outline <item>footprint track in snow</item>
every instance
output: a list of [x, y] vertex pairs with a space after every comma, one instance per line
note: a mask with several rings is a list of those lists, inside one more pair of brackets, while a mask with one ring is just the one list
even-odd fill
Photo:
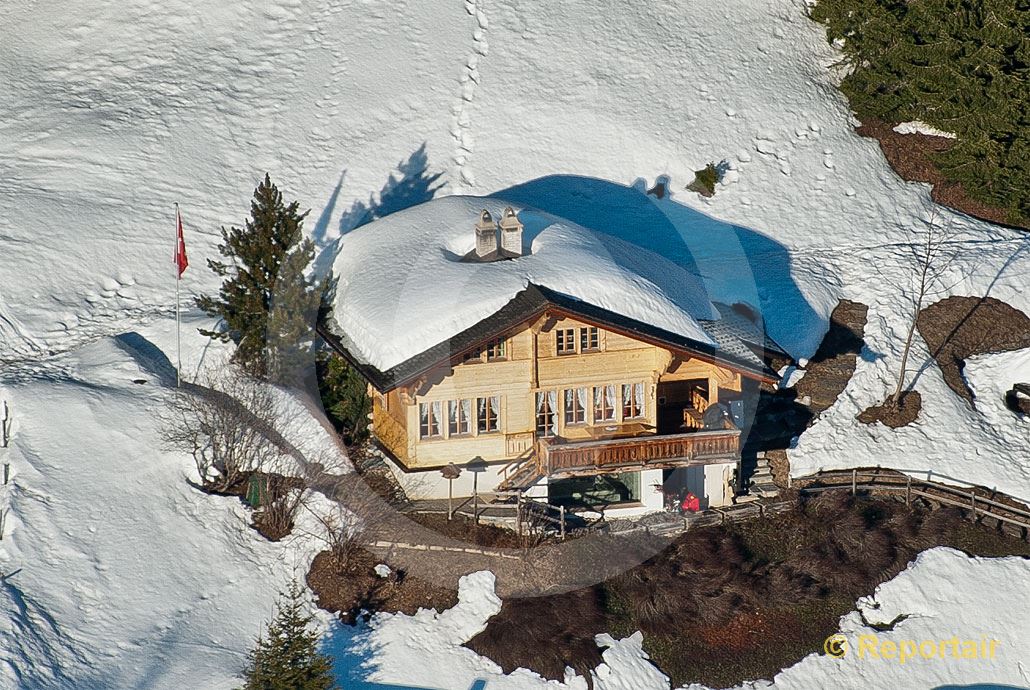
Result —
[[465, 191], [475, 187], [475, 179], [469, 164], [474, 150], [474, 140], [472, 130], [472, 109], [481, 77], [478, 67], [481, 58], [487, 55], [489, 48], [486, 36], [490, 24], [484, 9], [485, 0], [465, 0], [465, 10], [474, 20], [474, 27], [472, 37], [472, 49], [465, 62], [459, 82], [459, 97], [452, 108], [453, 114], [451, 133], [455, 146], [454, 163], [456, 184]]

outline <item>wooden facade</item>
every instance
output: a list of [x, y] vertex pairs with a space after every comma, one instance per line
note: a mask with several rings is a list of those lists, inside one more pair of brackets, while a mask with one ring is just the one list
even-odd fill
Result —
[[373, 426], [380, 444], [407, 470], [428, 470], [478, 460], [487, 464], [535, 466], [540, 476], [731, 461], [739, 454], [739, 432], [731, 429], [688, 433], [701, 427], [700, 417], [709, 404], [741, 395], [742, 373], [700, 355], [670, 349], [556, 310], [536, 316], [492, 340], [458, 354], [412, 381], [383, 393], [373, 388]]

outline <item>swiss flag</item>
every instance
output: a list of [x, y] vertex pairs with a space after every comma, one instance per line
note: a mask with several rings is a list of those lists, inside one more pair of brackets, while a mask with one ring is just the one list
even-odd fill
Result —
[[189, 265], [186, 252], [181, 215], [177, 206], [176, 209], [177, 237], [174, 259], [173, 259], [177, 267], [177, 277], [180, 277]]

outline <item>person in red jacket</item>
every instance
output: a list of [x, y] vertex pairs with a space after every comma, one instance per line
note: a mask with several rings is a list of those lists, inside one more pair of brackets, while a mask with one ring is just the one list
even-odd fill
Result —
[[699, 512], [700, 506], [699, 498], [692, 493], [688, 491], [683, 498], [681, 505], [681, 512]]

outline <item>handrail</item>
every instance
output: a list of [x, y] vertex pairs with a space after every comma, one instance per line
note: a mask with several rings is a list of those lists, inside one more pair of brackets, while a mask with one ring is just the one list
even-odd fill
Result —
[[[855, 469], [849, 470], [834, 470], [821, 472], [794, 480], [814, 484], [799, 487], [800, 492], [815, 493], [830, 490], [848, 489], [854, 494], [858, 489], [905, 492], [907, 502], [915, 495], [971, 511], [974, 520], [981, 514], [1030, 530], [1030, 508], [1012, 506], [979, 494], [976, 490], [992, 492], [984, 487], [972, 486], [967, 490], [957, 487], [912, 477], [888, 468], [877, 468], [875, 472]], [[993, 491], [994, 496], [1000, 494], [1017, 503], [1022, 502], [1001, 492]], [[995, 512], [1002, 511], [1018, 517], [1018, 519]], [[961, 502], [953, 497], [962, 497]], [[934, 494], [926, 489], [933, 489]]]
[[538, 454], [542, 474], [608, 467], [660, 465], [666, 461], [681, 460], [689, 461], [728, 456], [736, 456], [739, 452], [739, 429], [728, 429], [664, 435], [644, 435], [613, 439], [567, 442], [555, 439], [538, 442]]

